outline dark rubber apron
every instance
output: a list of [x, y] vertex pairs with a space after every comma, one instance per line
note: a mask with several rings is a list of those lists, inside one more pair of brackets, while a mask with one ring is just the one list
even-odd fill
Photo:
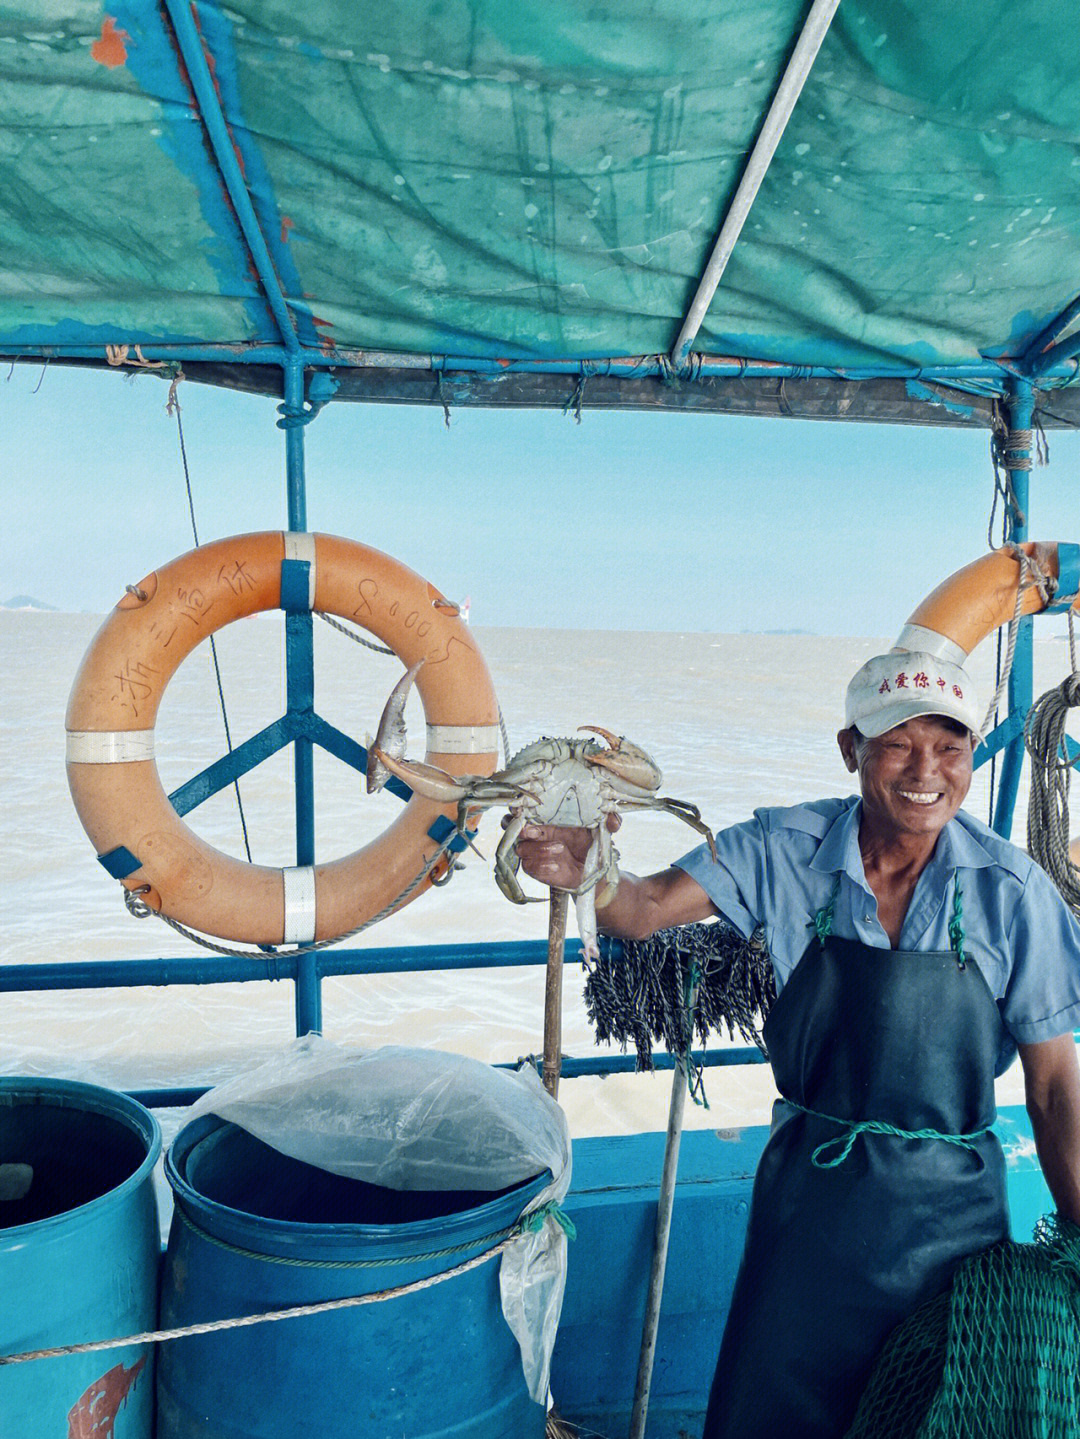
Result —
[[924, 1300], [946, 1289], [959, 1259], [1008, 1237], [1003, 1152], [987, 1129], [995, 1117], [993, 1074], [1002, 1029], [997, 1007], [977, 964], [964, 961], [958, 891], [950, 930], [955, 952], [903, 952], [830, 936], [833, 901], [817, 920], [818, 933], [783, 988], [763, 1028], [781, 1101], [755, 1179], [746, 1242], [710, 1397], [704, 1439], [820, 1439], [844, 1435], [879, 1349], [894, 1326]]

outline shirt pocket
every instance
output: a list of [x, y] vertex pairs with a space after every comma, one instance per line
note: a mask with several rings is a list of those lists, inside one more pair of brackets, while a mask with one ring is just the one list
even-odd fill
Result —
[[973, 942], [965, 936], [964, 951], [968, 960], [976, 964], [995, 1001], [1000, 1003], [1004, 998], [1009, 976], [1009, 968], [1001, 956], [993, 953], [983, 944], [977, 941]]

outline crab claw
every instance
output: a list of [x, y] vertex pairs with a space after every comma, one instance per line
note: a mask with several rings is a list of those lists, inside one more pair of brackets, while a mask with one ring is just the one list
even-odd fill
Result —
[[578, 728], [599, 734], [608, 741], [610, 749], [596, 754], [583, 756], [588, 764], [606, 769], [618, 780], [646, 791], [654, 791], [659, 788], [662, 778], [661, 771], [649, 754], [639, 746], [596, 726], [589, 725]]
[[376, 742], [371, 748], [370, 754], [391, 774], [395, 775], [416, 792], [424, 797], [442, 804], [456, 803], [468, 794], [468, 777], [463, 781], [436, 767], [421, 763], [401, 760], [382, 750]]
[[589, 732], [597, 734], [606, 740], [612, 751], [619, 751], [625, 742], [623, 737], [615, 735], [610, 731], [595, 725], [582, 725], [578, 727], [579, 732]]
[[404, 760], [407, 739], [404, 712], [406, 702], [416, 676], [425, 660], [421, 659], [406, 672], [393, 688], [382, 713], [374, 742], [369, 743], [366, 776], [367, 793], [377, 792], [384, 787], [391, 771], [390, 767], [384, 762], [387, 755], [398, 760]]

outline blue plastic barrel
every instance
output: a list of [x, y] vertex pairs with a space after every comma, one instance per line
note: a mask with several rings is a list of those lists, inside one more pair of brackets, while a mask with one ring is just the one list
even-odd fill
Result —
[[[66, 1079], [0, 1078], [0, 1353], [7, 1355], [125, 1336], [155, 1329], [161, 1239], [151, 1173], [161, 1149], [160, 1129], [150, 1112], [124, 1095]], [[107, 1435], [112, 1439], [151, 1439], [153, 1428], [153, 1347], [143, 1345], [36, 1360], [0, 1368], [0, 1435], [21, 1439], [62, 1439], [66, 1436]]]
[[[541, 1439], [545, 1410], [529, 1398], [517, 1343], [501, 1312], [497, 1258], [417, 1293], [357, 1307], [172, 1340], [162, 1345], [158, 1365], [158, 1439], [294, 1439], [299, 1433], [325, 1439], [419, 1439]], [[501, 1192], [400, 1192], [336, 1176], [289, 1158], [230, 1123], [205, 1115], [180, 1130], [164, 1166], [176, 1203], [162, 1283], [162, 1325], [173, 1327], [379, 1291], [441, 1273], [495, 1245], [550, 1178], [549, 1172]]]

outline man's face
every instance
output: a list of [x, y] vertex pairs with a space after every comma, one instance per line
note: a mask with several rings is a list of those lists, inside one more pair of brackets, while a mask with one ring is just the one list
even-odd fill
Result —
[[936, 836], [962, 805], [971, 784], [973, 754], [971, 733], [957, 722], [942, 716], [922, 716], [908, 721], [873, 739], [858, 739], [851, 729], [839, 732], [838, 741], [848, 770], [859, 775], [863, 804], [863, 820], [874, 834]]

